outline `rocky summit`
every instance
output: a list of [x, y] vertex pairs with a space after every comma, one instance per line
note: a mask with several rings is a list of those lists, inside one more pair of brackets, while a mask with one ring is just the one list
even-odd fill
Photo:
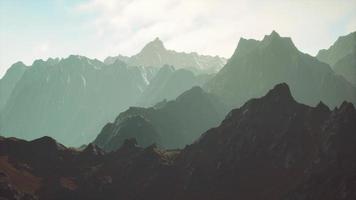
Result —
[[178, 69], [183, 68], [191, 70], [197, 73], [214, 73], [221, 69], [224, 65], [226, 63], [226, 59], [222, 57], [216, 56], [200, 55], [194, 52], [190, 53], [181, 52], [177, 52], [173, 50], [166, 49], [163, 43], [159, 38], [155, 38], [154, 40], [146, 44], [139, 53], [130, 57], [120, 55], [106, 58], [104, 62], [109, 64], [115, 62], [116, 60], [120, 60], [130, 65], [135, 66], [146, 66], [161, 67], [165, 65], [171, 65]]

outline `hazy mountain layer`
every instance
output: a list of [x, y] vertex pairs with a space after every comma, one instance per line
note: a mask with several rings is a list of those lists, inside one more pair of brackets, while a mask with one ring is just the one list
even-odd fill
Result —
[[176, 68], [187, 68], [195, 71], [199, 73], [203, 72], [206, 73], [214, 73], [221, 69], [226, 62], [226, 59], [218, 56], [213, 57], [213, 56], [200, 55], [196, 53], [190, 53], [178, 52], [171, 50], [167, 50], [160, 39], [156, 38], [155, 40], [149, 43], [137, 54], [131, 57], [122, 56], [120, 55], [116, 57], [109, 57], [103, 62], [107, 63], [111, 63], [118, 59], [123, 61], [133, 66], [149, 66], [160, 67], [164, 65], [172, 65]]
[[138, 144], [143, 147], [147, 147], [153, 144], [161, 144], [161, 138], [153, 124], [149, 121], [143, 116], [134, 114], [132, 115], [118, 118], [114, 123], [107, 123], [102, 130], [95, 140], [94, 143], [102, 148], [106, 151], [111, 151], [116, 150], [121, 147], [126, 139], [135, 138]]
[[94, 142], [96, 144], [108, 151], [117, 149], [121, 146], [125, 139], [132, 138], [136, 138], [140, 146], [147, 146], [155, 143], [161, 147], [170, 148], [174, 148], [183, 147], [198, 138], [200, 134], [210, 128], [218, 125], [225, 115], [227, 111], [224, 105], [214, 96], [204, 92], [200, 87], [195, 87], [185, 92], [174, 100], [166, 102], [161, 102], [154, 107], [146, 108], [132, 107], [118, 116], [114, 123], [110, 123], [105, 126]]
[[304, 200], [315, 199], [332, 200], [339, 199], [352, 200], [356, 198], [356, 184], [353, 176], [356, 172], [356, 111], [352, 104], [344, 102], [340, 107], [331, 111], [321, 102], [314, 108], [296, 102], [292, 97], [286, 84], [279, 84], [263, 98], [250, 100], [241, 108], [233, 110], [219, 126], [204, 133], [199, 140], [181, 150], [162, 150], [153, 145], [143, 149], [132, 139], [126, 140], [117, 151], [105, 154], [93, 144], [81, 151], [66, 148], [50, 138], [46, 137], [29, 142], [12, 138], [0, 138], [0, 195], [5, 198], [22, 197], [28, 199], [90, 199], [171, 199], [175, 200], [184, 199], [188, 200], [205, 199], [209, 200], [228, 199], [260, 200], [264, 199], [283, 200]]
[[165, 100], [169, 101], [174, 99], [187, 90], [192, 88], [194, 86], [201, 86], [208, 80], [214, 76], [205, 74], [196, 75], [190, 71], [185, 69], [181, 69], [175, 70], [173, 66], [165, 65], [159, 70], [155, 76], [150, 82], [148, 86], [143, 93], [140, 98], [137, 104], [141, 106], [152, 106], [161, 101]]
[[340, 76], [336, 75], [329, 65], [319, 61], [315, 58], [299, 51], [294, 45], [290, 38], [280, 37], [276, 32], [272, 32], [271, 35], [266, 35], [262, 41], [250, 40], [241, 39], [235, 52], [228, 62], [211, 81], [208, 82], [205, 87], [209, 91], [221, 97], [232, 106], [239, 106], [251, 98], [262, 96], [266, 91], [274, 85], [280, 82], [285, 82], [289, 84], [293, 94], [296, 99], [301, 102], [310, 105], [315, 105], [321, 100], [331, 107], [339, 105], [345, 100], [356, 103], [356, 89], [348, 82]]
[[356, 31], [345, 36], [339, 37], [335, 43], [328, 49], [319, 51], [317, 57], [318, 59], [331, 65], [334, 70], [337, 74], [341, 75], [352, 84], [356, 87]]
[[3, 77], [4, 78], [0, 79], [0, 112], [4, 107], [7, 101], [10, 96], [13, 89], [17, 83], [19, 81], [26, 70], [26, 66], [21, 62], [20, 62], [13, 64], [7, 71]]
[[355, 51], [356, 47], [356, 32], [353, 32], [349, 34], [348, 35], [339, 37], [335, 43], [328, 49], [324, 49], [319, 51], [317, 55], [317, 57], [319, 60], [329, 64], [333, 67], [337, 62], [346, 56], [353, 53]]
[[353, 53], [346, 56], [339, 60], [334, 66], [334, 70], [337, 74], [341, 75], [347, 80], [355, 87], [356, 87], [356, 49]]
[[93, 60], [80, 56], [72, 56], [55, 62], [51, 60], [45, 61], [39, 60], [29, 67], [16, 85], [2, 114], [1, 135], [18, 137], [28, 139], [33, 139], [45, 135], [53, 137], [67, 145], [80, 145], [93, 140], [105, 124], [131, 105], [136, 102], [154, 74], [156, 70], [150, 68], [128, 67], [122, 62], [116, 62], [110, 65], [106, 65], [98, 60]]

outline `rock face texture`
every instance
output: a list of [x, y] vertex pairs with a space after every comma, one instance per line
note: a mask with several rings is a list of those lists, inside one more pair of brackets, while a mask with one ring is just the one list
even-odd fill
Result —
[[[78, 146], [92, 141], [103, 126], [109, 121], [116, 117], [118, 113], [123, 111], [136, 102], [154, 74], [151, 68], [135, 67], [129, 67], [124, 63], [120, 62], [116, 62], [110, 65], [106, 65], [100, 61], [91, 59], [81, 56], [69, 56], [68, 58], [62, 59], [50, 59], [46, 61], [38, 60], [28, 67], [16, 84], [11, 93], [6, 104], [1, 113], [0, 128], [0, 134], [7, 136], [18, 137], [26, 139], [34, 139], [46, 135], [50, 136], [67, 145], [71, 145]], [[4, 80], [6, 79], [1, 79], [1, 86]]]
[[320, 101], [333, 108], [339, 105], [345, 100], [356, 104], [356, 89], [347, 81], [332, 70], [328, 64], [321, 62], [315, 58], [299, 51], [294, 45], [290, 38], [282, 37], [276, 32], [272, 32], [270, 35], [266, 35], [262, 41], [241, 39], [235, 52], [224, 67], [218, 72], [216, 76], [207, 83], [205, 87], [208, 91], [213, 93], [221, 97], [229, 104], [233, 107], [238, 107], [251, 98], [260, 97], [266, 93], [268, 89], [281, 82], [286, 82], [290, 87], [294, 97], [299, 102], [314, 106]]
[[199, 87], [194, 87], [179, 96], [174, 100], [161, 102], [154, 106], [148, 108], [132, 107], [119, 115], [116, 119], [114, 123], [108, 123], [102, 130], [94, 142], [94, 143], [108, 151], [114, 150], [120, 147], [124, 140], [132, 137], [136, 139], [141, 146], [146, 146], [155, 143], [161, 147], [168, 148], [181, 148], [197, 139], [201, 133], [212, 127], [216, 126], [220, 123], [227, 112], [226, 106], [220, 102], [218, 98], [205, 92]]
[[355, 180], [356, 168], [356, 111], [352, 104], [345, 102], [335, 109], [331, 110], [322, 103], [312, 107], [295, 102], [287, 84], [278, 84], [262, 98], [250, 100], [241, 107], [231, 111], [220, 125], [205, 132], [197, 141], [181, 150], [162, 150], [153, 145], [144, 148], [140, 147], [134, 139], [126, 139], [118, 150], [104, 154], [99, 148], [92, 144], [82, 151], [67, 148], [47, 137], [28, 142], [12, 138], [0, 138], [0, 190], [2, 195], [9, 198], [70, 199], [199, 199], [239, 199], [254, 200], [271, 199], [282, 200], [341, 199], [352, 200], [356, 198], [356, 184]]
[[200, 55], [194, 52], [192, 53], [177, 52], [175, 51], [166, 49], [162, 41], [158, 37], [152, 41], [145, 45], [143, 49], [137, 54], [131, 57], [121, 56], [121, 55], [114, 57], [109, 57], [103, 62], [107, 63], [111, 63], [117, 60], [120, 60], [130, 65], [135, 66], [146, 66], [161, 67], [165, 65], [171, 65], [178, 69], [181, 68], [189, 69], [198, 73], [204, 72], [205, 73], [214, 73], [221, 69], [224, 65], [226, 63], [226, 59], [218, 56], [212, 57], [214, 56]]

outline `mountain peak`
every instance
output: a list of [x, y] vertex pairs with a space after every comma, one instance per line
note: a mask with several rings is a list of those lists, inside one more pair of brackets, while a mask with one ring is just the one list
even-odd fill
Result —
[[262, 41], [262, 47], [268, 47], [273, 49], [276, 50], [284, 52], [293, 52], [298, 51], [290, 37], [281, 37], [277, 32], [273, 30], [270, 35], [265, 35]]
[[162, 42], [159, 37], [156, 37], [154, 41], [152, 42], [157, 42], [158, 44], [158, 42], [162, 43]]
[[274, 30], [273, 30], [270, 35], [272, 37], [280, 37], [280, 35]]
[[274, 29], [269, 35], [265, 35], [262, 41], [269, 41], [273, 40], [282, 39], [282, 38]]
[[19, 71], [23, 71], [27, 68], [26, 66], [23, 62], [19, 61], [20, 62], [17, 62], [12, 65], [11, 66], [7, 71], [6, 73], [11, 73], [21, 70]]
[[252, 39], [246, 39], [241, 37], [238, 43], [237, 48], [236, 48], [234, 53], [232, 57], [242, 56], [247, 54], [251, 51], [258, 46], [259, 42], [259, 41]]
[[355, 109], [352, 103], [345, 101], [343, 101], [343, 102], [340, 106], [338, 110], [344, 112], [350, 111], [354, 112], [355, 110]]
[[54, 139], [48, 136], [43, 136], [43, 137], [33, 140], [30, 143], [37, 147], [44, 147], [53, 149], [58, 150], [62, 150], [66, 148], [61, 144], [59, 143]]
[[165, 48], [163, 43], [157, 36], [154, 40], [145, 45], [145, 46], [142, 50], [141, 52], [150, 51], [159, 52], [166, 51], [166, 48]]
[[291, 94], [289, 86], [285, 83], [281, 83], [276, 85], [275, 85], [273, 89], [269, 90], [269, 91], [266, 96], [266, 97], [271, 98], [277, 100], [293, 100], [294, 102], [294, 99]]
[[194, 99], [200, 99], [204, 94], [205, 96], [205, 94], [204, 90], [200, 87], [199, 86], [195, 86], [190, 89], [184, 92], [179, 96], [176, 99], [176, 100], [181, 102], [183, 101], [192, 102], [189, 100]]

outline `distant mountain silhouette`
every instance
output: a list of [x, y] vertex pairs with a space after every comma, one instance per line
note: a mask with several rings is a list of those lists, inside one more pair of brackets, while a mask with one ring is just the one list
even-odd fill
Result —
[[[214, 75], [203, 74], [203, 70], [198, 69], [191, 71], [194, 66], [176, 70], [171, 66], [164, 65], [163, 68], [146, 66], [132, 66], [141, 65], [138, 61], [151, 58], [149, 54], [155, 54], [156, 51], [164, 51], [171, 56], [176, 53], [165, 49], [161, 41], [157, 39], [146, 46], [139, 55], [135, 57], [136, 62], [127, 62], [126, 58], [122, 56], [118, 59], [113, 59], [111, 64], [106, 64], [98, 60], [74, 55], [64, 59], [50, 59], [46, 61], [40, 60], [35, 61], [32, 66], [27, 67], [21, 62], [14, 64], [0, 81], [0, 135], [17, 137], [25, 139], [32, 139], [46, 135], [50, 136], [67, 145], [80, 145], [92, 141], [99, 132], [101, 127], [130, 106], [152, 106], [165, 99], [172, 100], [185, 91], [195, 86], [201, 86]], [[177, 53], [183, 56], [182, 60], [195, 54]]]
[[339, 37], [335, 43], [328, 49], [320, 50], [317, 56], [319, 60], [330, 64], [336, 73], [341, 75], [356, 87], [356, 31], [345, 36]]
[[218, 125], [225, 115], [227, 111], [225, 106], [220, 102], [218, 98], [205, 92], [200, 87], [194, 87], [179, 96], [174, 100], [161, 102], [154, 107], [146, 108], [132, 107], [118, 116], [114, 123], [110, 123], [105, 126], [94, 142], [96, 144], [104, 149], [109, 151], [118, 149], [126, 139], [133, 137], [137, 140], [138, 144], [145, 147], [154, 143], [162, 147], [169, 148], [174, 148], [183, 147], [198, 138], [201, 133], [210, 128]]
[[107, 151], [111, 151], [116, 150], [123, 145], [126, 139], [135, 138], [138, 144], [143, 147], [147, 147], [153, 144], [161, 143], [159, 134], [157, 132], [156, 128], [152, 125], [150, 121], [146, 120], [144, 116], [138, 115], [132, 115], [122, 119], [121, 118], [116, 120], [115, 123], [108, 123], [102, 130], [95, 140], [94, 143], [102, 148]]
[[249, 100], [242, 107], [232, 110], [220, 125], [205, 132], [197, 141], [181, 150], [163, 150], [154, 145], [142, 149], [134, 138], [125, 140], [119, 149], [113, 152], [105, 153], [92, 143], [82, 151], [66, 148], [48, 137], [42, 138], [29, 142], [12, 138], [0, 138], [0, 193], [4, 198], [49, 199], [183, 199], [189, 200], [198, 199], [242, 199], [249, 200], [276, 199], [300, 200], [315, 199], [331, 200], [338, 199], [352, 200], [356, 198], [356, 184], [352, 175], [356, 173], [356, 133], [356, 110], [352, 104], [345, 102], [340, 106], [331, 111], [327, 106], [320, 102], [315, 108], [295, 102], [287, 84], [278, 84], [262, 98]]
[[80, 145], [93, 140], [103, 125], [114, 118], [119, 113], [123, 111], [136, 102], [147, 85], [156, 72], [156, 69], [139, 67], [129, 67], [124, 63], [118, 61], [110, 65], [106, 65], [98, 60], [73, 55], [67, 58], [59, 60], [50, 59], [46, 61], [38, 60], [33, 63], [18, 81], [10, 96], [5, 108], [3, 109], [0, 130], [1, 134], [7, 136], [13, 136], [28, 139], [33, 139], [44, 135], [48, 135], [67, 145]]
[[337, 62], [334, 66], [334, 70], [337, 74], [341, 75], [352, 84], [353, 84], [354, 87], [356, 87], [356, 49], [354, 52], [344, 57]]
[[301, 102], [310, 105], [316, 105], [319, 101], [323, 101], [329, 106], [333, 107], [339, 105], [345, 100], [356, 103], [356, 89], [351, 84], [341, 77], [335, 74], [329, 65], [319, 61], [315, 58], [299, 51], [294, 45], [290, 38], [282, 37], [274, 31], [270, 35], [266, 35], [262, 41], [241, 39], [233, 55], [225, 66], [220, 70], [216, 76], [204, 86], [207, 90], [221, 97], [233, 107], [240, 106], [249, 99], [262, 96], [266, 91], [274, 85], [281, 82], [285, 82], [289, 84], [294, 97]]
[[339, 37], [335, 43], [328, 49], [324, 49], [319, 51], [317, 55], [317, 57], [319, 60], [329, 64], [333, 66], [341, 59], [346, 56], [354, 52], [356, 47], [356, 32], [353, 32], [349, 34], [344, 36]]
[[157, 37], [156, 39], [152, 41], [145, 45], [143, 49], [137, 54], [131, 57], [128, 57], [120, 55], [116, 57], [109, 57], [103, 62], [107, 63], [111, 63], [117, 60], [121, 60], [129, 65], [136, 66], [148, 66], [161, 67], [164, 65], [173, 65], [176, 69], [183, 68], [187, 68], [191, 70], [195, 71], [199, 73], [214, 73], [218, 71], [226, 63], [226, 59], [218, 56], [212, 57], [213, 56], [200, 55], [196, 53], [190, 53], [178, 52], [171, 50], [167, 50], [164, 45], [162, 41]]
[[192, 72], [186, 69], [180, 69], [176, 70], [173, 66], [164, 65], [157, 73], [150, 82], [146, 89], [144, 91], [139, 100], [137, 104], [143, 106], [152, 106], [161, 101], [166, 100], [173, 100], [185, 91], [195, 86], [201, 86], [208, 80], [214, 76], [205, 74], [196, 75]]

